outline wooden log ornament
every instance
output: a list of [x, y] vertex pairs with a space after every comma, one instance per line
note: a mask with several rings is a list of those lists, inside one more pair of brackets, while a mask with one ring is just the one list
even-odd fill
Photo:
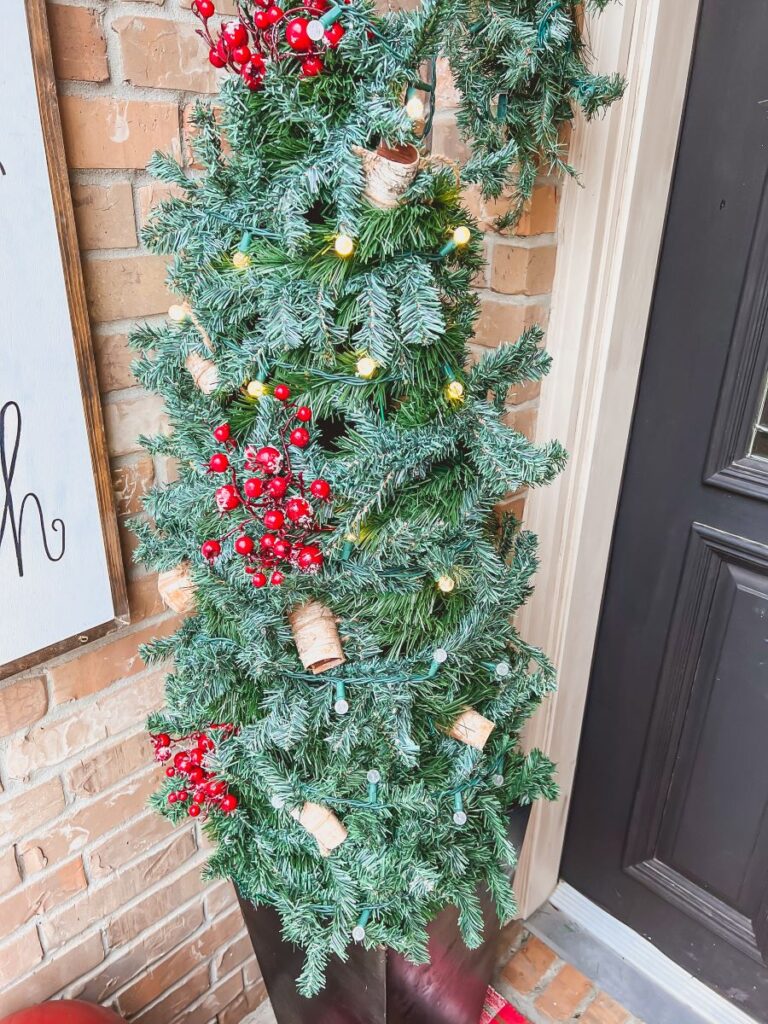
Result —
[[313, 600], [294, 609], [288, 616], [298, 653], [304, 668], [316, 675], [343, 664], [346, 660], [339, 636], [335, 618], [331, 610], [319, 602]]
[[362, 159], [366, 182], [364, 194], [372, 204], [380, 208], [387, 209], [396, 207], [418, 172], [420, 164], [420, 155], [415, 146], [409, 144], [395, 147], [389, 147], [383, 143], [374, 151], [366, 150], [360, 147], [354, 147], [352, 151]]
[[292, 817], [303, 827], [316, 838], [321, 856], [328, 857], [332, 851], [346, 840], [348, 833], [344, 826], [329, 808], [312, 802], [306, 802], [301, 809], [294, 809], [290, 812]]
[[182, 564], [171, 570], [161, 573], [158, 577], [158, 591], [164, 604], [170, 609], [181, 614], [187, 614], [195, 611], [195, 588], [190, 576], [188, 566]]
[[480, 750], [484, 749], [486, 743], [496, 725], [478, 713], [474, 709], [468, 708], [454, 721], [448, 732], [451, 737], [461, 742]]
[[219, 383], [219, 377], [216, 365], [211, 361], [195, 353], [190, 353], [185, 360], [185, 366], [192, 376], [196, 386], [206, 395], [215, 391]]

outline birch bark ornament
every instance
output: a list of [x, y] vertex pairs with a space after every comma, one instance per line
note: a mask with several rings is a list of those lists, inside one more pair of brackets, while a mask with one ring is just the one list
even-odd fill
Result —
[[319, 602], [313, 600], [294, 609], [288, 616], [297, 650], [304, 668], [316, 675], [343, 664], [346, 660], [340, 640], [335, 618], [331, 610]]
[[314, 836], [318, 844], [319, 850], [323, 857], [329, 856], [331, 852], [345, 841], [348, 835], [346, 828], [329, 808], [312, 802], [306, 802], [300, 810], [295, 808], [290, 811], [292, 817], [303, 827]]
[[195, 609], [195, 588], [190, 576], [188, 565], [182, 564], [171, 570], [161, 573], [158, 577], [157, 587], [162, 600], [166, 607], [181, 614], [192, 613]]
[[188, 355], [185, 361], [185, 366], [192, 376], [195, 384], [201, 392], [207, 395], [215, 391], [219, 383], [218, 371], [216, 365], [198, 354], [193, 352]]
[[380, 208], [389, 209], [396, 207], [418, 172], [420, 164], [420, 156], [415, 146], [409, 144], [396, 147], [389, 147], [382, 142], [374, 152], [354, 146], [352, 151], [361, 158], [366, 180], [365, 195], [372, 204]]
[[456, 719], [447, 731], [449, 736], [461, 742], [480, 750], [484, 749], [486, 742], [495, 728], [495, 724], [481, 715], [472, 708], [468, 708]]

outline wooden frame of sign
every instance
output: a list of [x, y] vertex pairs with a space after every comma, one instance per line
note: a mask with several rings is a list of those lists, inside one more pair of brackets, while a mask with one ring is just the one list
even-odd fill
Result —
[[[96, 568], [90, 567], [91, 581], [83, 571], [83, 559], [74, 560], [64, 571], [82, 579], [83, 589], [100, 592], [100, 600], [90, 602], [98, 621], [78, 624], [78, 633], [52, 637], [50, 625], [41, 648], [22, 652], [0, 665], [0, 680], [93, 640], [129, 622], [128, 603], [111, 478], [76, 230], [57, 99], [55, 77], [44, 0], [16, 0], [25, 10], [42, 134], [74, 351], [82, 401], [83, 423], [78, 430], [85, 454], [84, 432], [91, 460], [93, 491], [82, 495], [83, 503], [93, 506], [92, 523], [101, 527], [101, 538], [90, 536], [80, 541], [86, 552], [89, 548]], [[52, 516], [55, 510], [47, 510], [44, 519], [43, 506], [35, 493], [13, 495], [13, 470], [21, 439], [21, 411], [16, 401], [0, 401], [0, 432], [6, 427], [4, 447], [0, 497], [0, 539], [5, 531], [6, 549], [15, 544], [17, 560], [26, 530], [40, 529], [50, 563], [59, 560], [48, 553], [47, 530], [54, 546], [58, 540], [63, 556], [65, 522]], [[39, 613], [42, 624], [47, 611], [44, 588], [41, 588]], [[45, 365], [34, 368], [42, 390], [47, 379]], [[12, 168], [0, 166], [0, 187]], [[29, 331], [35, 331], [36, 310], [31, 310]], [[56, 387], [50, 388], [49, 403], [56, 405]], [[26, 511], [28, 522], [18, 524]], [[38, 127], [30, 126], [30, 136]]]

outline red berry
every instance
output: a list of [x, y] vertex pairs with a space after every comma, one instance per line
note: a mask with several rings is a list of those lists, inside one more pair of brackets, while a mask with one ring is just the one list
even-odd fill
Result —
[[173, 767], [168, 767], [165, 772], [166, 776], [170, 778], [174, 777], [176, 773], [176, 769]]
[[208, 20], [215, 12], [214, 4], [209, 0], [195, 0], [192, 6], [194, 11], [204, 20]]
[[169, 734], [162, 733], [154, 737], [155, 743], [160, 747], [169, 747], [171, 744], [171, 740]]
[[262, 31], [268, 28], [271, 23], [268, 13], [265, 11], [257, 11], [254, 16], [254, 22], [257, 28]]
[[228, 441], [231, 435], [231, 429], [229, 423], [222, 423], [213, 430], [213, 436], [221, 443]]
[[274, 477], [267, 483], [266, 488], [270, 496], [277, 499], [282, 497], [285, 495], [288, 485], [288, 480], [283, 477]]
[[239, 21], [231, 21], [224, 24], [222, 28], [222, 36], [230, 49], [243, 46], [248, 43], [248, 35], [246, 27]]
[[178, 797], [176, 792], [173, 791], [167, 794], [167, 802], [171, 804], [175, 803], [177, 801]]
[[188, 754], [190, 763], [193, 766], [200, 766], [204, 758], [204, 751], [198, 748], [191, 749]]
[[325, 479], [319, 478], [312, 481], [310, 485], [310, 491], [313, 496], [323, 500], [328, 500], [331, 493], [331, 489], [329, 484]]
[[199, 804], [193, 803], [188, 807], [188, 814], [192, 817], [196, 817], [200, 815], [201, 811]]
[[285, 520], [284, 514], [278, 509], [266, 511], [263, 518], [263, 520], [265, 527], [270, 530], [280, 530], [284, 524]]
[[220, 512], [230, 511], [237, 507], [241, 501], [236, 488], [232, 485], [224, 485], [216, 490], [215, 495], [217, 506]]
[[284, 580], [284, 576], [279, 570], [275, 570], [272, 574], [270, 578], [270, 583], [277, 586], [282, 584]]
[[221, 809], [227, 813], [233, 812], [238, 807], [238, 799], [232, 794], [228, 794], [221, 800]]
[[274, 397], [281, 401], [286, 401], [290, 396], [291, 392], [289, 387], [284, 384], [277, 384], [274, 389]]
[[324, 557], [320, 549], [315, 545], [307, 545], [300, 550], [297, 559], [297, 563], [300, 569], [304, 571], [310, 571], [318, 569], [323, 565]]
[[263, 489], [263, 481], [259, 478], [254, 477], [246, 480], [243, 486], [243, 489], [247, 497], [253, 499], [261, 496]]
[[257, 572], [252, 575], [251, 581], [254, 587], [259, 588], [264, 587], [267, 582], [267, 578], [265, 574], [261, 572]]
[[307, 430], [303, 427], [297, 427], [290, 433], [290, 441], [294, 446], [302, 448], [306, 446], [309, 442], [310, 436]]
[[313, 55], [306, 58], [301, 65], [301, 73], [303, 77], [308, 78], [315, 77], [321, 73], [324, 67], [322, 59], [318, 56]]
[[273, 474], [278, 472], [282, 459], [280, 452], [275, 448], [271, 446], [264, 446], [257, 450], [252, 446], [248, 446], [245, 451], [246, 463], [249, 468], [257, 468], [268, 474]]
[[307, 33], [308, 21], [305, 17], [297, 17], [290, 20], [287, 24], [285, 30], [285, 38], [289, 46], [293, 49], [300, 52], [310, 50], [312, 46], [312, 41], [310, 37]]
[[302, 422], [309, 422], [312, 417], [312, 412], [310, 408], [306, 406], [300, 406], [296, 411], [296, 418]]
[[254, 548], [254, 540], [249, 536], [243, 535], [235, 539], [234, 548], [237, 553], [244, 556], [250, 555]]
[[226, 472], [230, 464], [227, 455], [223, 453], [216, 453], [209, 459], [209, 469], [211, 472], [220, 473]]
[[197, 766], [190, 770], [189, 775], [190, 782], [196, 785], [203, 781], [204, 777], [204, 773], [203, 769]]
[[177, 800], [182, 802], [186, 802], [189, 794], [186, 790], [181, 790], [176, 792]]
[[260, 547], [262, 551], [270, 553], [274, 546], [276, 538], [273, 534], [265, 534], [260, 539]]
[[312, 515], [312, 510], [308, 502], [302, 498], [292, 498], [286, 503], [285, 512], [289, 520], [293, 522], [299, 522], [311, 519]]
[[345, 33], [345, 30], [339, 22], [335, 22], [325, 31], [325, 37], [328, 43], [331, 48], [336, 48], [341, 40]]
[[216, 49], [212, 48], [209, 52], [209, 62], [215, 67], [220, 69], [226, 66], [226, 58], [222, 57]]
[[207, 793], [205, 787], [199, 787], [195, 792], [193, 796], [193, 801], [197, 804], [201, 804], [205, 802], [207, 798]]
[[222, 795], [226, 789], [226, 782], [222, 780], [214, 780], [216, 781], [209, 782], [207, 786], [207, 791], [210, 796], [215, 797]]
[[291, 543], [282, 538], [278, 538], [273, 545], [273, 552], [275, 556], [280, 559], [285, 559], [290, 556], [292, 548]]
[[221, 551], [221, 546], [218, 540], [210, 539], [204, 542], [201, 547], [201, 552], [204, 558], [211, 561], [219, 555]]
[[238, 64], [243, 65], [248, 63], [251, 59], [251, 51], [247, 45], [235, 47], [232, 53], [233, 60]]
[[241, 77], [249, 89], [253, 91], [261, 88], [263, 81], [263, 66], [257, 66], [256, 62], [253, 60], [241, 69]]
[[284, 14], [283, 10], [279, 6], [272, 4], [266, 9], [266, 14], [270, 24], [272, 25], [276, 24], [283, 18]]

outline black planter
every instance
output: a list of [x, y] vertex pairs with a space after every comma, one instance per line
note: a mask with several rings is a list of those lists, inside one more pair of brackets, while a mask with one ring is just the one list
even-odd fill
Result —
[[[301, 970], [304, 951], [282, 940], [280, 918], [273, 909], [240, 901], [246, 923], [278, 1024], [477, 1024], [496, 961], [499, 925], [486, 891], [481, 893], [485, 923], [485, 941], [481, 947], [471, 951], [465, 946], [458, 930], [456, 909], [448, 906], [429, 925], [430, 964], [421, 966], [411, 964], [400, 955], [386, 949], [366, 950], [361, 946], [350, 946], [348, 961], [334, 960], [328, 968], [326, 988], [310, 1000], [296, 993], [295, 980]], [[509, 835], [518, 851], [521, 847], [531, 807], [519, 807], [510, 813]]]

